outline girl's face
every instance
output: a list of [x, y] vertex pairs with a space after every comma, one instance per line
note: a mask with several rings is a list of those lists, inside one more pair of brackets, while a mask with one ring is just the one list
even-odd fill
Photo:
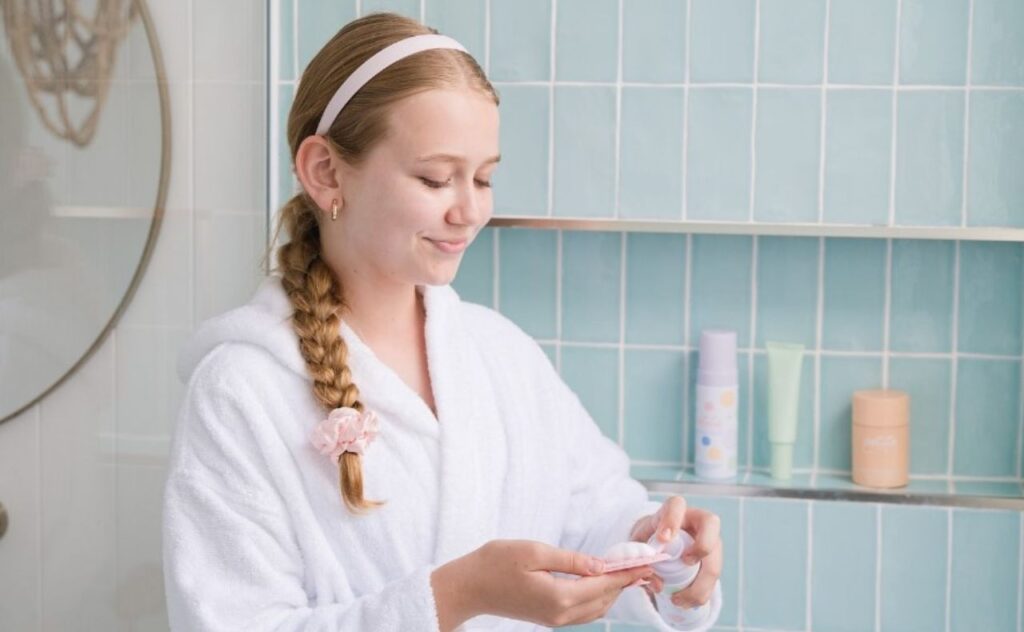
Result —
[[343, 202], [337, 221], [330, 221], [329, 214], [321, 226], [326, 259], [340, 265], [342, 269], [382, 283], [444, 285], [454, 278], [464, 252], [493, 214], [491, 179], [499, 158], [499, 109], [489, 97], [472, 89], [457, 90], [430, 90], [409, 97], [393, 105], [389, 117], [389, 132], [370, 152], [359, 168], [342, 167], [340, 186]]

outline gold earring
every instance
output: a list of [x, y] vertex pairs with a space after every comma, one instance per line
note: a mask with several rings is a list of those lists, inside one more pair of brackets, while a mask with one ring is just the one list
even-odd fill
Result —
[[331, 217], [332, 221], [337, 219], [338, 203], [337, 198], [332, 201], [331, 212], [332, 210]]

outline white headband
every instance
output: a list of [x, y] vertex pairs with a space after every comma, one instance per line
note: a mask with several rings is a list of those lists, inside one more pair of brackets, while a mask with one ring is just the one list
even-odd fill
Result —
[[459, 42], [447, 36], [434, 34], [412, 36], [394, 43], [384, 48], [365, 61], [350, 75], [345, 80], [330, 100], [322, 115], [316, 130], [317, 135], [325, 135], [342, 109], [355, 93], [377, 74], [392, 64], [410, 55], [429, 49], [454, 49], [469, 53]]

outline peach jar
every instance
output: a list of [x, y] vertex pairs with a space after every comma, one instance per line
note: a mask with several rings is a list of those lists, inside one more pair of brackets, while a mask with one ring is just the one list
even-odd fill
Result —
[[894, 389], [857, 390], [852, 397], [852, 480], [859, 485], [876, 488], [904, 487], [908, 481], [909, 450], [909, 425], [910, 407], [909, 396], [906, 392]]

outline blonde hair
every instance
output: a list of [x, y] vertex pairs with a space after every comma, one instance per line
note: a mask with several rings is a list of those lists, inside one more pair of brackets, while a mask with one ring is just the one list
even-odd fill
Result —
[[[280, 210], [272, 244], [283, 226], [291, 239], [277, 249], [277, 262], [283, 285], [293, 307], [292, 323], [299, 340], [300, 350], [313, 381], [313, 395], [326, 411], [339, 407], [351, 407], [361, 412], [365, 410], [347, 364], [347, 346], [340, 332], [340, 316], [348, 307], [339, 281], [323, 260], [319, 223], [322, 216], [313, 200], [303, 191], [291, 198]], [[491, 97], [497, 106], [499, 97], [475, 59], [459, 50], [432, 49], [406, 57], [377, 74], [353, 96], [333, 123], [325, 138], [347, 163], [358, 167], [372, 148], [386, 136], [388, 108], [403, 98], [434, 88], [475, 89]], [[391, 13], [372, 13], [347, 24], [325, 44], [303, 71], [288, 117], [287, 134], [293, 165], [300, 143], [315, 132], [320, 117], [337, 87], [364, 61], [389, 44], [408, 37], [438, 32], [410, 18]], [[339, 483], [344, 503], [352, 513], [361, 513], [384, 503], [363, 498], [363, 481], [360, 455], [348, 452], [339, 457]]]

